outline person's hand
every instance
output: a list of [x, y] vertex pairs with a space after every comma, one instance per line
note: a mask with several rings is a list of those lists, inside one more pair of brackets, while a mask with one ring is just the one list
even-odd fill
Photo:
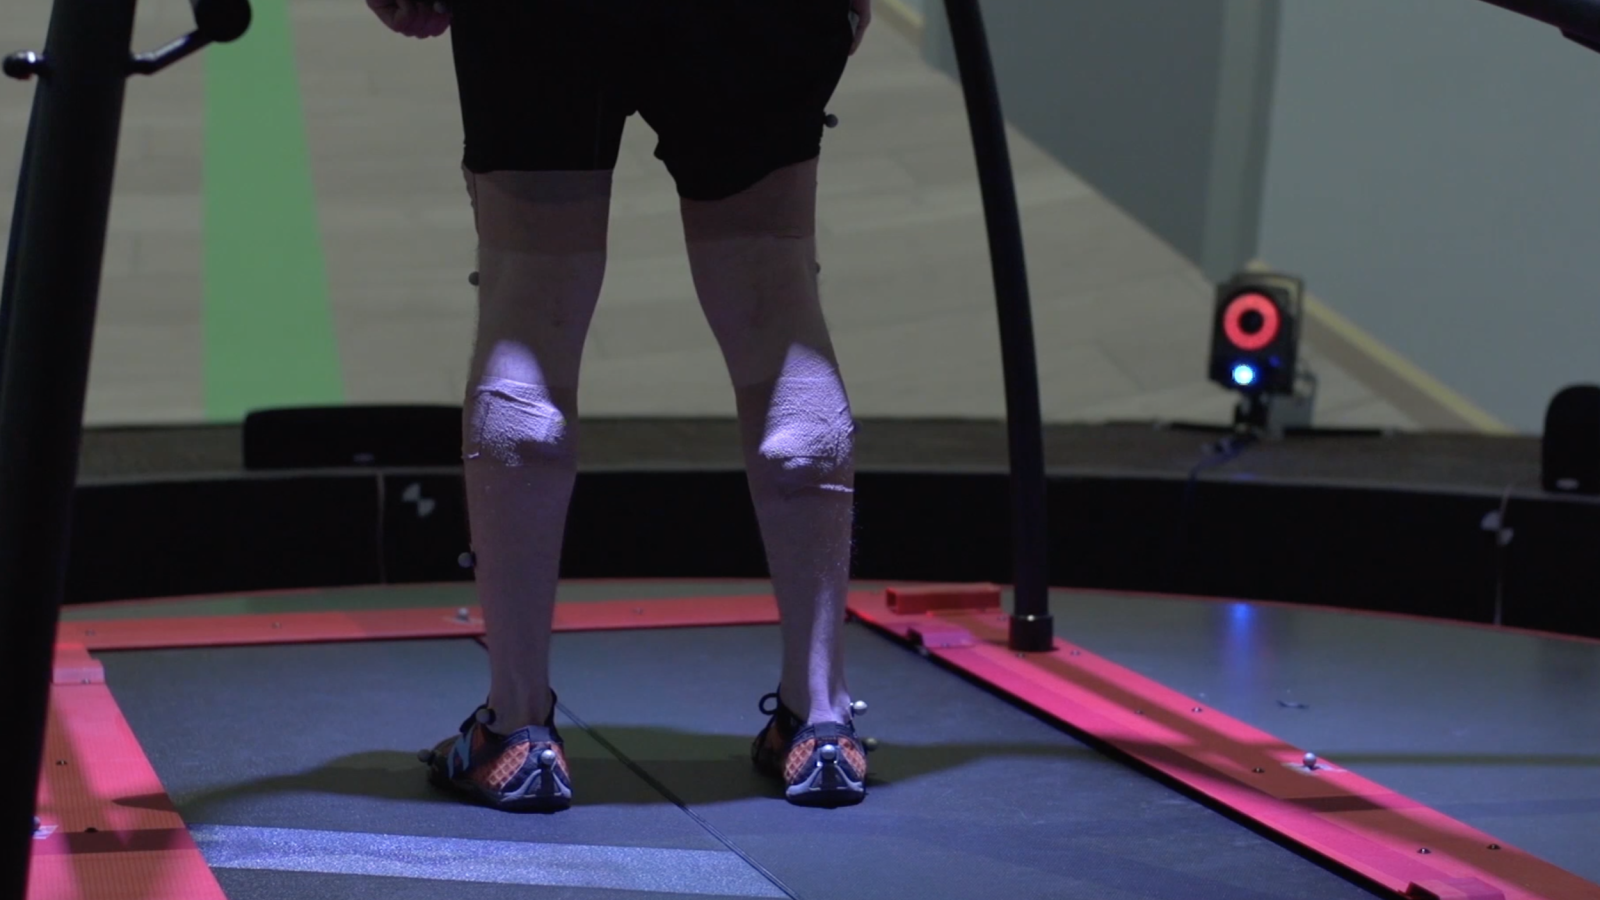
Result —
[[850, 56], [854, 54], [861, 44], [864, 35], [872, 20], [872, 0], [851, 0], [851, 9], [859, 17], [859, 22], [856, 28], [855, 38], [850, 50]]
[[441, 36], [450, 26], [450, 13], [445, 3], [432, 0], [367, 0], [368, 6], [392, 31], [407, 36], [422, 39]]

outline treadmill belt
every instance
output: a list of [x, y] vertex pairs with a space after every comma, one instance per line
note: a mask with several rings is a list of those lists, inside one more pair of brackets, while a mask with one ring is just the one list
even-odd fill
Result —
[[558, 815], [511, 815], [460, 803], [431, 789], [414, 752], [446, 737], [484, 697], [487, 665], [475, 642], [442, 640], [105, 653], [107, 681], [163, 783], [230, 898], [369, 897], [761, 897], [848, 898], [993, 896], [1168, 900], [1371, 897], [1366, 891], [1108, 758], [883, 637], [852, 624], [846, 632], [853, 693], [870, 704], [859, 731], [882, 740], [866, 804], [834, 811], [793, 808], [748, 763], [748, 743], [764, 722], [756, 701], [777, 685], [779, 636], [775, 627], [569, 633], [555, 636], [554, 677], [578, 805]]

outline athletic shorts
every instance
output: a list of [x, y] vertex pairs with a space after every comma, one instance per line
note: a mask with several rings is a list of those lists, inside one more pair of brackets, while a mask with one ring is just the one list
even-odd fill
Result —
[[451, 34], [465, 135], [464, 165], [469, 172], [611, 170], [617, 161], [625, 120], [637, 111], [658, 137], [655, 156], [664, 162], [684, 199], [717, 200], [739, 193], [778, 169], [819, 156], [828, 102], [841, 79], [853, 39], [849, 0], [453, 0]]

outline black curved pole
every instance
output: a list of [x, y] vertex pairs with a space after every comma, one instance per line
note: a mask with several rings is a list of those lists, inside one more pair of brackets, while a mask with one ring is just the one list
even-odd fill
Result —
[[49, 26], [29, 133], [26, 166], [18, 186], [23, 193], [8, 281], [6, 344], [0, 358], [0, 607], [0, 719], [16, 737], [11, 775], [0, 781], [0, 897], [25, 897], [57, 620], [64, 576], [70, 504], [75, 480], [97, 298], [135, 6], [133, 0], [55, 0]]
[[[16, 277], [16, 267], [24, 207], [26, 200], [26, 175], [29, 165], [31, 138], [25, 137], [11, 219], [12, 225], [9, 232], [3, 276], [0, 276], [0, 372], [4, 367], [4, 352]], [[34, 106], [36, 115], [37, 97]]]
[[[0, 780], [0, 898], [25, 897], [33, 839], [33, 817], [45, 732], [57, 624], [65, 576], [71, 504], [77, 469], [100, 278], [126, 81], [136, 66], [130, 55], [136, 0], [54, 0], [43, 54], [18, 53], [4, 59], [4, 74], [37, 81], [0, 298], [0, 590], [0, 721], [10, 730], [11, 775]], [[249, 24], [248, 0], [192, 0], [197, 21], [196, 40], [175, 44], [145, 61], [155, 69], [206, 42], [238, 38]]]
[[1591, 49], [1600, 50], [1600, 0], [1483, 0], [1490, 4], [1553, 26], [1562, 32], [1564, 36]]
[[1053, 624], [1048, 605], [1048, 547], [1042, 421], [1035, 346], [1021, 223], [997, 81], [978, 0], [944, 0], [971, 129], [983, 202], [999, 322], [1007, 413], [1012, 521], [1014, 604], [1010, 625], [1010, 647], [1021, 652], [1043, 652], [1053, 648]]

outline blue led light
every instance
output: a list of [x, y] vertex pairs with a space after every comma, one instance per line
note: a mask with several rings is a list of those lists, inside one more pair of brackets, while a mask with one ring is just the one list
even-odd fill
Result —
[[1232, 377], [1235, 383], [1241, 387], [1247, 387], [1253, 384], [1257, 379], [1257, 373], [1254, 367], [1242, 363], [1235, 366], [1232, 371]]

